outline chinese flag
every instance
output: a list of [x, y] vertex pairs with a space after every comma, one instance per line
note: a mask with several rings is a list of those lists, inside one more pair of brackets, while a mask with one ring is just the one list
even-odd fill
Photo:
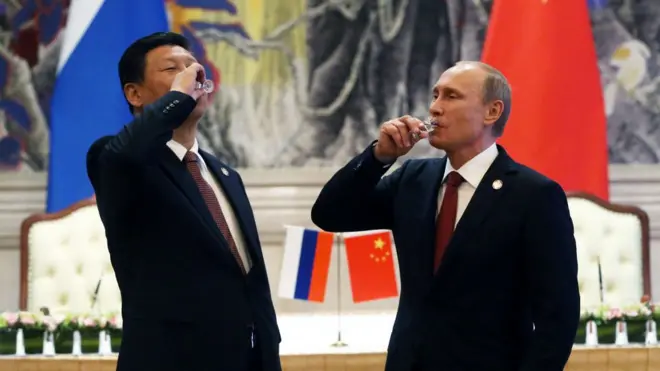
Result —
[[344, 237], [353, 301], [356, 303], [399, 296], [394, 265], [391, 238], [389, 232], [377, 232], [358, 236]]
[[495, 0], [488, 29], [482, 60], [501, 71], [507, 78], [512, 87], [512, 112], [502, 137], [499, 141], [516, 160], [559, 182], [566, 191], [584, 191], [608, 200], [607, 145], [606, 120], [596, 53], [586, 0]]

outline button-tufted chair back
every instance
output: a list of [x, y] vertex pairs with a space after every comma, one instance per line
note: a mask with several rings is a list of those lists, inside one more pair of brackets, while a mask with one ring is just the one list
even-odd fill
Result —
[[568, 193], [568, 202], [571, 215], [574, 224], [578, 255], [581, 302], [583, 308], [593, 308], [601, 305], [601, 286], [604, 303], [613, 306], [624, 306], [638, 303], [644, 294], [651, 294], [650, 274], [649, 229], [649, 219], [647, 214], [638, 207], [610, 203], [585, 193]]
[[[24, 221], [21, 228], [21, 271], [20, 306], [22, 310], [37, 311], [42, 307], [48, 307], [52, 313], [72, 312], [77, 313], [113, 313], [121, 310], [121, 298], [109, 257], [104, 229], [94, 200], [85, 200], [61, 212], [49, 214], [38, 214], [31, 216]], [[98, 286], [98, 295], [95, 294]]]

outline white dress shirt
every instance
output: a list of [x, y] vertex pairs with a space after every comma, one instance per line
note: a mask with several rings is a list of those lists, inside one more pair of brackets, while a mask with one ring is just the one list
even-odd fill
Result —
[[439, 193], [436, 217], [439, 213], [446, 186], [446, 182], [448, 174], [453, 171], [457, 171], [462, 176], [465, 181], [458, 187], [458, 200], [456, 222], [455, 226], [459, 221], [468, 205], [482, 179], [498, 155], [498, 150], [496, 144], [492, 145], [467, 162], [457, 170], [451, 165], [450, 160], [447, 160], [443, 178], [443, 184]]
[[[222, 211], [227, 223], [232, 236], [235, 242], [240, 257], [247, 272], [249, 271], [252, 265], [250, 260], [244, 235], [241, 229], [233, 209], [222, 188], [206, 165], [203, 158], [199, 153], [199, 147], [196, 139], [190, 151], [196, 154], [202, 177], [210, 186], [219, 202]], [[185, 155], [188, 151], [183, 145], [173, 140], [169, 140], [167, 145], [182, 162]]]

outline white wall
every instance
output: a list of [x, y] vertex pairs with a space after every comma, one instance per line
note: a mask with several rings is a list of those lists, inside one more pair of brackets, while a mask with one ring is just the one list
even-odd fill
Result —
[[[275, 288], [279, 279], [284, 233], [283, 224], [299, 225], [312, 227], [309, 211], [322, 185], [334, 172], [330, 169], [303, 169], [297, 170], [241, 170], [256, 217], [271, 283]], [[0, 309], [17, 309], [19, 286], [19, 229], [21, 221], [30, 214], [44, 211], [46, 175], [0, 175]], [[649, 166], [615, 165], [610, 167], [611, 189], [611, 201], [640, 206], [649, 213], [651, 219], [653, 296], [660, 300], [660, 269], [654, 269], [660, 266], [660, 250], [660, 166]], [[333, 256], [326, 303], [316, 304], [277, 299], [275, 304], [279, 313], [320, 311], [331, 313], [337, 311], [337, 275], [336, 256]], [[351, 303], [345, 260], [341, 261], [341, 303], [343, 311], [396, 310], [397, 299], [357, 305]]]

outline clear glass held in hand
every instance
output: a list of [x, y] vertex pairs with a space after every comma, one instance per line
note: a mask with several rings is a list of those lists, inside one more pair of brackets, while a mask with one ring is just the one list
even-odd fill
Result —
[[[423, 126], [420, 130], [427, 132], [429, 135], [436, 127], [436, 125], [434, 121], [430, 118], [426, 118], [426, 119], [421, 122], [423, 122]], [[416, 142], [416, 141], [420, 140], [420, 135], [417, 133], [412, 132], [411, 135], [412, 139]]]
[[212, 93], [214, 90], [214, 84], [212, 80], [205, 80], [203, 83], [199, 82], [197, 82], [196, 87], [196, 89], [200, 90], [201, 89], [205, 91], [208, 94]]

